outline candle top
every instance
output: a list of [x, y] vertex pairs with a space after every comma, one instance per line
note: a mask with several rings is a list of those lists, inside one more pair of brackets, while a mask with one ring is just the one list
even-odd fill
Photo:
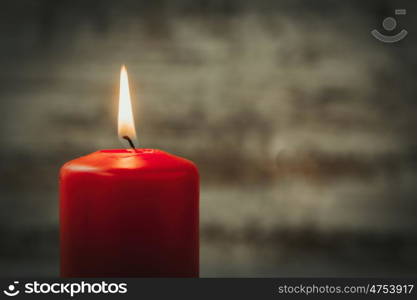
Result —
[[100, 150], [82, 157], [67, 162], [61, 169], [61, 175], [65, 175], [65, 172], [105, 172], [109, 173], [144, 172], [165, 172], [183, 170], [191, 170], [197, 172], [197, 169], [193, 162], [163, 151], [155, 149], [116, 149], [114, 150]]

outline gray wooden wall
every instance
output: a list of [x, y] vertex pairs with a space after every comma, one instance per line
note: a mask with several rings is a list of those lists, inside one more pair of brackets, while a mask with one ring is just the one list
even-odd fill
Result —
[[[0, 140], [0, 275], [57, 275], [57, 232], [58, 220], [57, 175], [60, 165], [68, 160], [99, 149], [120, 147], [116, 131], [118, 73], [121, 63], [127, 65], [133, 90], [136, 124], [141, 147], [158, 148], [189, 158], [198, 164], [201, 174], [201, 266], [203, 276], [244, 276], [416, 275], [417, 263], [414, 255], [417, 248], [417, 154], [415, 130], [417, 124], [416, 99], [416, 37], [411, 35], [396, 45], [383, 44], [370, 37], [369, 30], [380, 27], [382, 19], [392, 14], [395, 6], [352, 1], [311, 3], [307, 1], [242, 1], [184, 1], [155, 1], [151, 6], [144, 1], [53, 1], [3, 1], [0, 13]], [[399, 27], [416, 28], [411, 16], [399, 18]], [[413, 2], [406, 2], [409, 12]]]

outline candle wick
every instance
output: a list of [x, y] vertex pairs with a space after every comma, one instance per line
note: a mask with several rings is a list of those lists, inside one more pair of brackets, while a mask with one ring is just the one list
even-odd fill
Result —
[[123, 138], [127, 140], [132, 149], [136, 152], [137, 152], [137, 151], [133, 142], [128, 136], [123, 136]]

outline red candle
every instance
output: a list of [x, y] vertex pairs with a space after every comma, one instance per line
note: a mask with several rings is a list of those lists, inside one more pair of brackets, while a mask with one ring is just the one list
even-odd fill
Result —
[[[159, 150], [151, 149], [124, 149], [120, 150], [102, 150], [66, 163], [60, 170], [60, 231], [61, 253], [61, 276], [66, 277], [197, 277], [199, 273], [199, 213], [199, 180], [197, 167], [190, 161]], [[119, 105], [119, 135], [131, 144], [135, 134], [130, 104], [130, 97], [127, 84], [127, 73], [122, 69], [120, 100]]]

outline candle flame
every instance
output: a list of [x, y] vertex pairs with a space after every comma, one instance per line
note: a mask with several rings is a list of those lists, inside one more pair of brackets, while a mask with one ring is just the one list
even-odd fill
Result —
[[135, 128], [133, 115], [132, 110], [131, 99], [129, 87], [128, 76], [127, 71], [125, 66], [123, 65], [121, 69], [120, 78], [119, 104], [118, 119], [118, 135], [120, 139], [126, 140], [126, 137], [131, 140], [136, 140], [136, 132]]

